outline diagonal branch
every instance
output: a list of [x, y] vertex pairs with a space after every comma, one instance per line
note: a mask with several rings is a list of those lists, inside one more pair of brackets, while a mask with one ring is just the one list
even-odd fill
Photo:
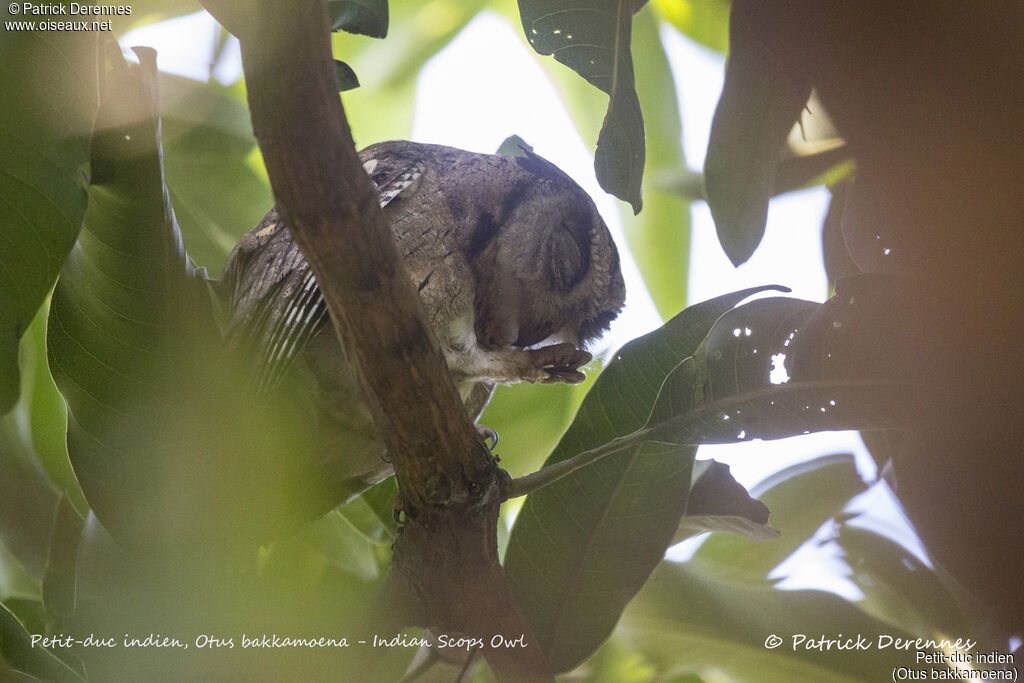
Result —
[[483, 648], [492, 668], [503, 678], [548, 679], [547, 665], [514, 600], [497, 557], [496, 526], [507, 478], [481, 441], [465, 411], [395, 246], [376, 194], [361, 166], [337, 91], [324, 0], [283, 3], [278, 0], [255, 0], [242, 9], [226, 0], [209, 0], [206, 4], [218, 15], [245, 19], [232, 27], [239, 33], [252, 120], [278, 206], [317, 279], [336, 330], [359, 370], [364, 397], [382, 434], [396, 472], [408, 521], [396, 545], [388, 585], [392, 593], [405, 599], [404, 611], [419, 625], [489, 637], [499, 632], [512, 639], [523, 634], [528, 647], [516, 650]]

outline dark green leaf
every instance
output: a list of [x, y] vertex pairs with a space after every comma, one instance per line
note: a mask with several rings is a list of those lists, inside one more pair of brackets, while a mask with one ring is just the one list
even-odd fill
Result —
[[904, 291], [910, 285], [892, 277], [864, 275], [838, 282], [836, 295], [824, 304], [783, 298], [761, 299], [728, 312], [714, 325], [703, 344], [668, 376], [645, 428], [647, 433], [636, 433], [635, 439], [657, 439], [682, 444], [725, 443], [755, 439], [773, 439], [817, 431], [851, 429], [903, 429], [911, 427], [908, 406], [915, 391], [932, 377], [919, 353], [914, 339], [902, 322], [914, 309]]
[[853, 276], [860, 272], [850, 257], [842, 232], [841, 224], [843, 211], [850, 186], [848, 182], [842, 182], [831, 188], [831, 199], [822, 227], [822, 249], [825, 272], [830, 285], [842, 278]]
[[155, 97], [155, 54], [142, 50], [139, 66], [120, 65], [106, 76], [107, 85], [92, 139], [93, 174], [83, 232], [66, 263], [52, 301], [48, 334], [50, 361], [55, 379], [69, 406], [68, 446], [70, 455], [88, 499], [104, 522], [118, 526], [134, 515], [121, 497], [142, 463], [130, 455], [139, 447], [140, 423], [145, 421], [144, 397], [155, 392], [158, 365], [172, 334], [168, 310], [188, 281], [188, 265], [163, 181]]
[[[556, 672], [567, 670], [591, 654], [610, 633], [623, 608], [664, 554], [685, 508], [695, 447], [677, 447], [654, 443], [639, 443], [633, 448], [578, 471], [529, 496], [517, 518], [506, 556], [506, 570], [527, 617]], [[738, 302], [765, 287], [731, 294], [688, 308], [658, 330], [627, 344], [599, 377], [564, 436], [547, 463], [560, 462], [643, 426], [665, 374], [698, 346], [716, 319]]]
[[84, 230], [65, 265], [53, 298], [48, 336], [50, 359], [56, 381], [69, 406], [68, 450], [90, 505], [106, 528], [119, 540], [144, 544], [150, 549], [174, 553], [187, 543], [192, 559], [206, 553], [249, 552], [251, 544], [328, 510], [329, 482], [313, 463], [312, 436], [297, 428], [304, 405], [298, 395], [254, 396], [239, 387], [248, 387], [244, 355], [227, 353], [212, 315], [211, 302], [186, 255], [164, 183], [155, 87], [155, 59], [149, 51], [140, 51], [140, 67], [122, 64], [107, 75], [108, 86], [92, 141], [93, 179]]
[[644, 3], [627, 0], [590, 0], [583, 2], [568, 0], [519, 0], [520, 15], [527, 40], [538, 54], [554, 56], [556, 60], [570, 67], [594, 86], [609, 94], [609, 105], [599, 137], [595, 157], [595, 171], [602, 188], [631, 204], [635, 213], [640, 211], [642, 204], [641, 187], [645, 155], [643, 116], [635, 88], [632, 58], [630, 51], [632, 16]]
[[771, 511], [771, 525], [780, 531], [779, 539], [766, 543], [753, 543], [739, 536], [715, 534], [702, 544], [696, 555], [701, 562], [717, 565], [723, 574], [739, 577], [747, 583], [767, 582], [767, 574], [806, 541], [825, 523], [840, 513], [852, 497], [862, 492], [865, 486], [856, 469], [852, 454], [839, 454], [816, 459], [781, 470], [754, 489], [759, 498]]
[[93, 41], [86, 33], [55, 34], [6, 31], [0, 45], [0, 92], [4, 92], [4, 103], [0, 110], [0, 303], [0, 414], [8, 412], [18, 397], [18, 342], [47, 295], [79, 231], [86, 204], [84, 169], [88, 161], [87, 136], [96, 105]]
[[0, 546], [5, 546], [36, 581], [42, 578], [46, 562], [48, 538], [59, 493], [54, 488], [38, 464], [34, 454], [22, 441], [12, 415], [0, 417], [0, 509]]
[[350, 33], [361, 34], [376, 38], [383, 38], [387, 36], [389, 19], [388, 12], [388, 0], [328, 0], [328, 10], [330, 17], [332, 31], [343, 30]]
[[[901, 628], [916, 632], [945, 633], [971, 633], [974, 638], [983, 638], [986, 619], [974, 621], [967, 615], [981, 616], [977, 604], [964, 604], [966, 595], [962, 588], [951, 584], [953, 579], [940, 570], [931, 569], [901, 545], [870, 530], [844, 524], [839, 527], [837, 540], [852, 571], [851, 578], [866, 595], [861, 604], [862, 609]], [[998, 642], [993, 639], [988, 641], [992, 648], [998, 648]]]
[[[621, 216], [629, 248], [639, 268], [648, 291], [663, 319], [667, 319], [685, 307], [690, 243], [690, 202], [649, 182], [644, 185], [643, 198], [644, 211], [636, 215], [622, 207]], [[682, 124], [674, 80], [659, 32], [659, 25], [652, 11], [645, 9], [634, 16], [632, 53], [636, 70], [636, 89], [647, 124], [645, 172], [649, 178], [686, 165], [682, 143]]]
[[0, 603], [5, 604], [12, 600], [29, 600], [37, 602], [41, 602], [41, 592], [39, 580], [30, 575], [18, 558], [14, 556], [4, 543], [0, 540]]
[[698, 461], [694, 468], [695, 478], [689, 494], [686, 510], [673, 539], [675, 543], [702, 532], [713, 531], [725, 531], [754, 540], [768, 540], [778, 537], [778, 532], [768, 525], [770, 509], [760, 501], [751, 497], [744, 487], [733, 478], [728, 465], [712, 461]]
[[761, 37], [761, 31], [770, 30], [774, 16], [772, 7], [756, 1], [737, 0], [733, 4], [730, 22], [730, 52], [723, 89], [713, 120], [705, 166], [705, 185], [707, 197], [721, 245], [734, 265], [740, 265], [751, 256], [763, 237], [769, 199], [773, 194], [776, 170], [786, 138], [807, 102], [811, 88], [782, 56], [769, 49]]
[[335, 62], [337, 83], [339, 92], [351, 90], [359, 87], [358, 77], [352, 68], [347, 64], [339, 60], [334, 60]]
[[393, 477], [389, 477], [350, 502], [338, 508], [336, 512], [369, 541], [380, 545], [391, 546], [397, 534], [397, 524], [394, 518], [394, 509], [395, 499], [398, 491], [397, 482]]
[[62, 496], [58, 504], [51, 536], [46, 572], [42, 586], [43, 601], [46, 612], [47, 630], [52, 633], [61, 632], [68, 617], [74, 611], [76, 598], [77, 555], [84, 522], [66, 496]]
[[[797, 681], [845, 682], [890, 680], [893, 668], [912, 665], [913, 656], [902, 650], [876, 647], [879, 635], [904, 638], [913, 637], [860, 611], [856, 605], [834, 594], [815, 590], [783, 591], [764, 585], [751, 585], [722, 576], [718, 566], [692, 561], [682, 564], [663, 562], [627, 610], [617, 633], [663, 671], [725, 674], [731, 680], [786, 683]], [[859, 634], [869, 646], [865, 649], [827, 650], [793, 646], [795, 634], [814, 638], [839, 638], [839, 634], [856, 642]], [[764, 645], [772, 634], [783, 640], [776, 650]]]
[[839, 142], [838, 146], [811, 153], [797, 155], [780, 161], [776, 167], [772, 191], [773, 196], [818, 185], [830, 185], [838, 182], [850, 175], [853, 169], [852, 154], [845, 144]]
[[40, 680], [57, 682], [70, 681], [85, 681], [84, 672], [77, 670], [63, 661], [50, 649], [32, 645], [31, 636], [42, 634], [27, 632], [24, 626], [4, 605], [0, 605], [0, 663], [5, 662], [13, 670]]

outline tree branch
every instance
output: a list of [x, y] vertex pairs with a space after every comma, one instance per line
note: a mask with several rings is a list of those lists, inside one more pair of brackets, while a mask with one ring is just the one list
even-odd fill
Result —
[[528, 647], [518, 650], [484, 648], [484, 653], [499, 677], [521, 679], [551, 678], [545, 660], [517, 606], [497, 558], [496, 524], [507, 478], [483, 444], [463, 406], [397, 251], [374, 189], [359, 160], [336, 87], [324, 0], [255, 0], [245, 12], [216, 0], [207, 3], [215, 13], [246, 17], [246, 26], [238, 27], [253, 126], [262, 151], [279, 210], [317, 278], [336, 331], [358, 368], [364, 396], [383, 437], [399, 482], [407, 521], [395, 546], [388, 586], [410, 603], [406, 608], [418, 625], [487, 637], [499, 632], [513, 639], [525, 634]]

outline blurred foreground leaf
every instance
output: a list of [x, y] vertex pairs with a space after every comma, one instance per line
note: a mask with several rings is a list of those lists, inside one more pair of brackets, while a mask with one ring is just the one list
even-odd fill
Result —
[[82, 670], [68, 658], [59, 657], [52, 649], [32, 645], [31, 636], [40, 632], [29, 633], [25, 628], [6, 607], [0, 604], [0, 673], [4, 673], [2, 664], [6, 663], [10, 670], [23, 674], [28, 678], [16, 678], [12, 680], [37, 680], [58, 682], [87, 680]]
[[[660, 671], [673, 674], [723, 672], [732, 679], [765, 682], [813, 681], [849, 683], [890, 679], [893, 669], [909, 665], [906, 650], [877, 648], [878, 636], [913, 637], [865, 614], [854, 604], [834, 594], [815, 590], [783, 591], [766, 586], [753, 586], [720, 576], [718, 567], [693, 560], [682, 565], [663, 561], [626, 612], [618, 634], [657, 665]], [[865, 649], [821, 650], [794, 645], [794, 636], [836, 638], [841, 634], [855, 641], [859, 633], [871, 646]], [[776, 650], [765, 645], [772, 635], [782, 640]]]
[[245, 373], [224, 350], [207, 293], [185, 253], [164, 181], [153, 53], [142, 50], [139, 67], [122, 64], [106, 75], [107, 87], [92, 140], [93, 175], [85, 227], [64, 268], [52, 301], [48, 349], [55, 379], [69, 406], [68, 451], [93, 511], [114, 536], [169, 553], [180, 544], [190, 545], [194, 561], [249, 547], [261, 537], [294, 523], [294, 516], [309, 519], [326, 495], [310, 468], [307, 437], [295, 428], [300, 402], [267, 397], [258, 400], [238, 388], [245, 386]]
[[10, 410], [19, 395], [18, 342], [48, 293], [80, 229], [86, 205], [85, 176], [88, 153], [86, 141], [96, 105], [94, 43], [85, 32], [58, 34], [6, 31], [0, 43], [0, 92], [4, 92], [4, 103], [0, 110], [0, 215], [0, 415]]

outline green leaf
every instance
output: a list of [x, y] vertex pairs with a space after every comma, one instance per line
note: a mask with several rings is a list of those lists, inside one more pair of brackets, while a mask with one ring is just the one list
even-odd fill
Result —
[[18, 423], [29, 427], [26, 449], [31, 450], [56, 488], [64, 492], [79, 511], [84, 514], [88, 506], [71, 466], [66, 447], [67, 410], [63, 399], [54, 383], [48, 367], [46, 353], [46, 327], [49, 310], [49, 300], [40, 309], [22, 340], [20, 365], [22, 376], [22, 390], [21, 397], [12, 414]]
[[144, 442], [142, 426], [149, 421], [145, 398], [157, 393], [159, 365], [172, 335], [170, 310], [188, 281], [188, 264], [163, 181], [154, 83], [156, 76], [155, 52], [139, 50], [140, 66], [121, 65], [106, 75], [106, 87], [91, 144], [93, 171], [84, 230], [65, 264], [52, 300], [48, 330], [49, 356], [54, 378], [69, 406], [68, 448], [83, 489], [100, 518], [116, 528], [134, 517], [135, 512], [123, 495], [146, 497], [136, 488], [142, 463], [134, 454]]
[[387, 36], [389, 19], [388, 12], [388, 0], [328, 0], [327, 5], [333, 31], [343, 30], [350, 33], [361, 34], [376, 38], [383, 38]]
[[[970, 633], [985, 646], [985, 616], [977, 604], [963, 604], [967, 594], [943, 570], [930, 568], [901, 545], [875, 532], [847, 524], [839, 526], [837, 540], [852, 571], [850, 577], [866, 596], [860, 605], [866, 612], [906, 630], [932, 634]], [[969, 615], [976, 611], [983, 619], [975, 622]], [[994, 648], [999, 648], [997, 639], [987, 641]]]
[[14, 404], [19, 394], [18, 342], [52, 287], [58, 273], [77, 236], [86, 207], [84, 171], [89, 158], [86, 140], [96, 105], [94, 58], [90, 48], [95, 44], [85, 32], [58, 34], [7, 31], [0, 43], [0, 92], [5, 93], [0, 113], [0, 319], [0, 414], [6, 413]]
[[50, 649], [39, 646], [32, 647], [31, 636], [39, 633], [30, 634], [20, 622], [4, 605], [0, 605], [0, 664], [5, 662], [12, 670], [40, 680], [49, 681], [85, 681], [84, 672], [63, 661]]
[[311, 546], [324, 555], [326, 560], [343, 571], [366, 581], [376, 580], [380, 575], [376, 552], [379, 541], [372, 539], [350, 522], [350, 518], [341, 514], [339, 510], [333, 510], [314, 522], [311, 528]]
[[840, 279], [858, 274], [860, 271], [852, 259], [846, 246], [841, 227], [843, 210], [852, 184], [848, 182], [842, 182], [831, 188], [831, 199], [822, 227], [822, 251], [825, 271], [828, 281], [831, 285]]
[[776, 167], [771, 195], [775, 196], [800, 189], [822, 185], [830, 185], [840, 182], [852, 173], [854, 165], [851, 152], [845, 143], [840, 142], [834, 147], [825, 146], [824, 150], [800, 154], [779, 161]]
[[709, 531], [724, 531], [742, 536], [751, 540], [770, 540], [778, 537], [779, 533], [768, 525], [769, 508], [760, 501], [751, 497], [744, 487], [733, 478], [728, 465], [712, 461], [698, 461], [694, 467], [695, 478], [688, 497], [686, 509], [673, 540], [673, 544], [697, 534]]
[[730, 4], [729, 0], [654, 0], [650, 3], [660, 17], [691, 39], [713, 50], [723, 53], [727, 51], [729, 43], [729, 26]]
[[397, 482], [394, 477], [389, 477], [348, 503], [336, 509], [336, 513], [342, 517], [369, 542], [390, 547], [397, 536], [398, 527], [394, 517], [394, 504], [398, 489]]
[[740, 265], [752, 255], [763, 237], [769, 200], [773, 193], [777, 165], [787, 137], [808, 99], [811, 88], [782, 56], [770, 50], [761, 38], [762, 32], [771, 30], [775, 9], [763, 3], [738, 0], [733, 4], [730, 22], [730, 52], [722, 94], [714, 115], [705, 165], [705, 182], [706, 194], [721, 245], [734, 265]]
[[[863, 613], [857, 606], [831, 593], [811, 590], [783, 591], [764, 585], [750, 585], [721, 575], [718, 566], [692, 560], [684, 564], [662, 563], [627, 610], [617, 634], [665, 672], [714, 673], [734, 679], [769, 683], [799, 681], [843, 682], [890, 680], [893, 669], [912, 665], [913, 657], [903, 650], [876, 647], [878, 636], [913, 637]], [[860, 634], [870, 645], [869, 649], [821, 650], [793, 645], [793, 635], [805, 635], [809, 638], [838, 638], [840, 634], [855, 641]], [[776, 650], [764, 646], [772, 634], [783, 640]]]
[[479, 422], [497, 431], [501, 439], [494, 449], [501, 459], [502, 466], [514, 475], [535, 471], [553, 451], [571, 423], [577, 410], [593, 383], [592, 377], [599, 376], [594, 368], [588, 371], [588, 380], [581, 385], [532, 385], [524, 383], [508, 386], [498, 386]]
[[93, 180], [84, 230], [64, 268], [53, 297], [48, 342], [54, 377], [69, 406], [68, 452], [90, 504], [106, 528], [122, 542], [143, 544], [151, 552], [180, 553], [184, 544], [193, 560], [223, 562], [230, 553], [250, 553], [253, 545], [322, 514], [338, 502], [322, 466], [300, 413], [311, 408], [287, 388], [271, 396], [243, 390], [252, 374], [245, 355], [226, 350], [213, 315], [211, 298], [185, 253], [164, 182], [155, 87], [155, 60], [151, 52], [142, 50], [138, 67], [122, 64], [107, 75], [108, 85], [92, 140]]
[[75, 609], [76, 595], [77, 557], [84, 522], [66, 496], [62, 496], [58, 504], [51, 536], [46, 572], [42, 586], [43, 603], [46, 610], [47, 632], [54, 633], [61, 632], [68, 618]]
[[[690, 201], [648, 182], [643, 189], [644, 211], [635, 216], [623, 206], [620, 212], [629, 248], [639, 268], [648, 291], [663, 319], [667, 319], [685, 307], [690, 243]], [[634, 17], [632, 54], [636, 69], [636, 89], [647, 123], [645, 172], [648, 178], [657, 177], [676, 169], [686, 167], [682, 141], [682, 124], [674, 80], [653, 12], [645, 8]]]
[[335, 63], [337, 83], [339, 92], [351, 90], [359, 87], [359, 80], [354, 70], [347, 64], [339, 60], [334, 60]]
[[598, 139], [595, 161], [596, 176], [603, 189], [631, 204], [636, 214], [642, 207], [641, 187], [645, 156], [643, 116], [635, 88], [632, 58], [630, 51], [632, 16], [644, 3], [633, 0], [590, 0], [583, 2], [568, 0], [519, 0], [520, 15], [527, 40], [538, 54], [551, 55], [610, 96], [608, 108]]
[[665, 381], [645, 428], [631, 438], [660, 440], [681, 444], [726, 443], [755, 439], [772, 439], [818, 431], [850, 429], [905, 429], [911, 427], [911, 398], [933, 377], [917, 350], [917, 344], [902, 321], [915, 310], [904, 290], [911, 285], [888, 276], [866, 275], [840, 281], [836, 295], [824, 304], [785, 298], [760, 299], [728, 312], [718, 320], [699, 349], [676, 368]]
[[45, 568], [48, 540], [54, 512], [59, 495], [40, 467], [33, 451], [24, 444], [11, 414], [0, 418], [0, 516], [0, 545], [4, 545], [35, 580], [41, 579]]
[[[529, 496], [516, 520], [506, 555], [506, 570], [526, 616], [556, 672], [566, 671], [591, 654], [610, 633], [622, 610], [663, 556], [686, 506], [695, 447], [677, 447], [654, 443], [638, 443], [627, 453], [621, 453], [572, 474]], [[694, 351], [716, 319], [741, 300], [765, 288], [756, 288], [720, 297], [687, 309], [659, 329], [624, 346], [597, 380], [547, 464], [557, 463], [643, 426], [665, 374], [682, 359]]]
[[732, 535], [714, 534], [703, 543], [695, 555], [703, 564], [718, 566], [721, 573], [739, 578], [748, 583], [769, 583], [766, 575], [806, 541], [826, 522], [841, 513], [852, 497], [866, 489], [856, 469], [853, 456], [849, 454], [838, 454], [819, 458], [783, 469], [770, 477], [754, 489], [759, 498], [771, 511], [771, 524], [780, 534], [778, 538], [768, 543], [753, 543], [747, 539]]
[[5, 604], [12, 600], [28, 600], [41, 601], [41, 591], [39, 582], [31, 575], [20, 561], [7, 547], [0, 539], [0, 603]]

